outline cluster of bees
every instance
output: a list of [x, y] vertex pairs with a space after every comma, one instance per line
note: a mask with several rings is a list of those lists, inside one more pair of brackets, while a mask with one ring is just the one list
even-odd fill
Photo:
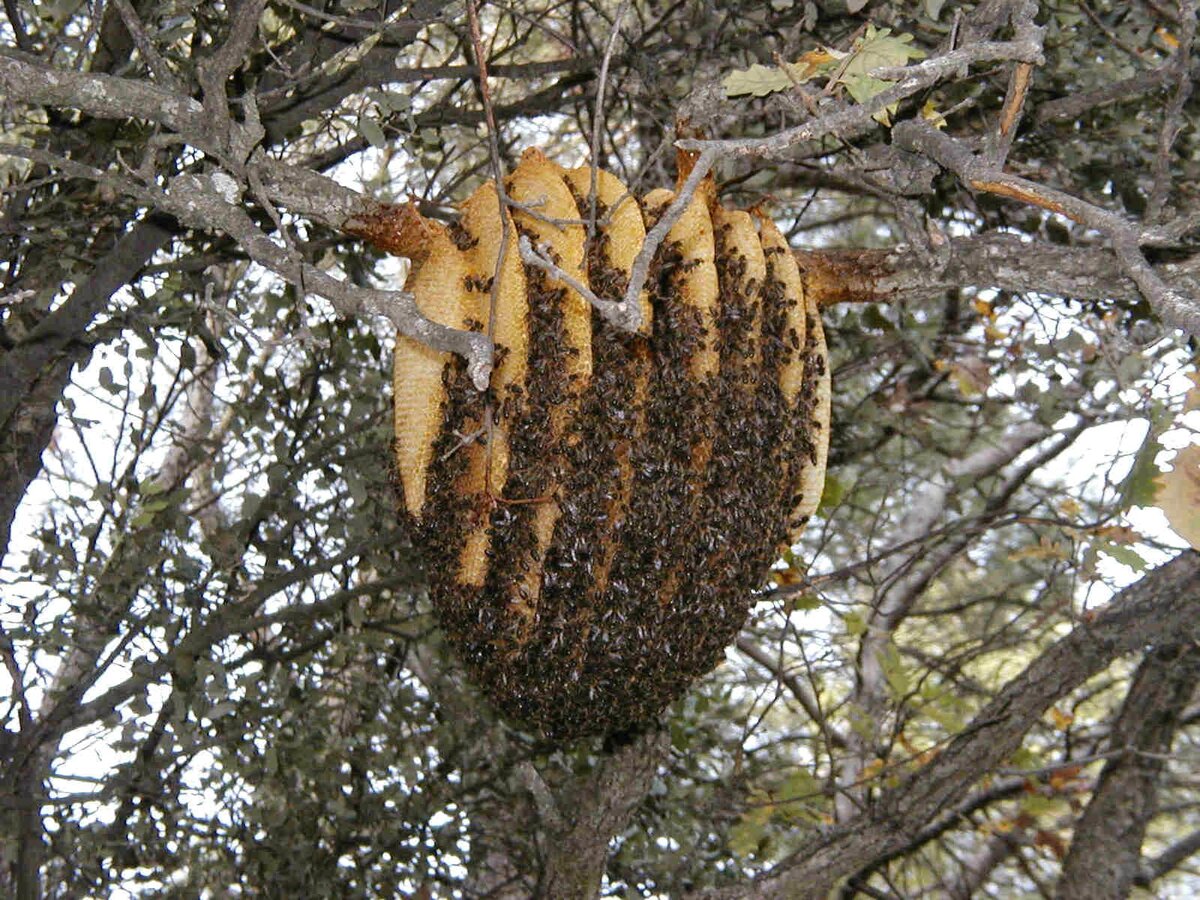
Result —
[[[395, 350], [395, 467], [414, 541], [424, 555], [433, 603], [446, 635], [493, 704], [523, 726], [557, 741], [630, 730], [653, 720], [698, 677], [716, 665], [742, 625], [780, 547], [795, 540], [821, 495], [830, 426], [829, 368], [822, 325], [786, 240], [766, 214], [723, 208], [710, 178], [703, 180], [654, 256], [640, 303], [642, 326], [633, 333], [608, 323], [559, 273], [605, 299], [621, 299], [647, 232], [676, 197], [666, 189], [636, 199], [614, 175], [586, 167], [566, 170], [531, 149], [504, 183], [504, 199], [491, 181], [476, 189], [450, 227], [420, 217], [411, 206], [355, 226], [373, 244], [413, 260], [407, 285], [425, 316], [446, 326], [487, 332], [497, 345], [496, 364], [487, 390], [475, 389], [461, 359], [400, 335]], [[556, 270], [523, 262], [517, 243], [522, 235]]]

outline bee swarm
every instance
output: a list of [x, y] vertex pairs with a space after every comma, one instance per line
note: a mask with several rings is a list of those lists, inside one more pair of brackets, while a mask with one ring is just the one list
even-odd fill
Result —
[[511, 717], [554, 741], [614, 732], [647, 723], [718, 662], [742, 625], [780, 544], [795, 539], [821, 496], [829, 427], [829, 375], [823, 331], [786, 240], [767, 216], [718, 206], [712, 181], [704, 180], [659, 249], [640, 300], [643, 325], [636, 334], [615, 329], [581, 295], [542, 268], [522, 263], [517, 244], [521, 234], [566, 273], [603, 299], [620, 299], [646, 232], [675, 197], [656, 189], [639, 202], [613, 174], [596, 172], [596, 236], [588, 239], [592, 169], [565, 170], [531, 149], [504, 184], [514, 206], [500, 272], [496, 272], [504, 231], [495, 185], [485, 183], [464, 203], [460, 221], [448, 227], [422, 218], [409, 206], [392, 219], [357, 223], [349, 230], [414, 261], [407, 285], [425, 316], [447, 326], [491, 332], [498, 351], [490, 385], [482, 394], [471, 385], [462, 360], [399, 335], [395, 353], [395, 464], [415, 542], [425, 556], [433, 604], [447, 636], [491, 701]]

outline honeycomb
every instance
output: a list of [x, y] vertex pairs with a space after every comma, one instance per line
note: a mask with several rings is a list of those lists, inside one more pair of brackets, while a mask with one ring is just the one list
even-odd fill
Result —
[[448, 326], [491, 333], [497, 347], [496, 364], [487, 390], [475, 390], [460, 358], [399, 335], [395, 351], [395, 469], [414, 540], [424, 555], [433, 604], [445, 634], [490, 702], [521, 725], [555, 742], [628, 730], [652, 721], [698, 677], [716, 666], [745, 620], [781, 544], [795, 540], [820, 499], [828, 444], [831, 390], [825, 340], [815, 301], [805, 299], [800, 271], [785, 239], [765, 214], [722, 208], [709, 178], [702, 182], [656, 254], [640, 301], [643, 321], [637, 333], [618, 330], [599, 315], [582, 295], [543, 268], [522, 263], [517, 240], [523, 234], [562, 271], [603, 299], [622, 298], [645, 235], [676, 196], [657, 189], [639, 200], [610, 172], [596, 172], [597, 228], [589, 239], [591, 168], [564, 169], [531, 149], [506, 181], [509, 226], [505, 251], [500, 197], [491, 182], [474, 191], [451, 226], [421, 218], [410, 205], [347, 228], [383, 248], [414, 260], [407, 285], [426, 317]]

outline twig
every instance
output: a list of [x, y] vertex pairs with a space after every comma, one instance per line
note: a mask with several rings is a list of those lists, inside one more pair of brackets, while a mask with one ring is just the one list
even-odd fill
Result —
[[[1156, 68], [1110, 84], [1040, 104], [1035, 113], [1036, 124], [1043, 124], [1058, 120], [1073, 119], [1096, 107], [1123, 101], [1159, 88], [1173, 76], [1173, 59]], [[1200, 66], [1193, 65], [1190, 77], [1200, 78]]]
[[[504, 185], [503, 170], [500, 156], [498, 132], [490, 92], [487, 57], [483, 49], [476, 0], [468, 0], [467, 9], [471, 40], [479, 73], [478, 86], [481, 103], [484, 109], [489, 150], [489, 162], [497, 196], [498, 212], [501, 224], [501, 236], [489, 294], [489, 310], [487, 326], [487, 338], [494, 344], [503, 270], [507, 256], [512, 226], [511, 218], [506, 208], [509, 199]], [[494, 393], [489, 393], [484, 411], [483, 426], [487, 446], [485, 483], [491, 486], [493, 474], [493, 452], [496, 418]]]
[[817, 103], [803, 84], [796, 76], [792, 68], [778, 51], [772, 53], [773, 60], [780, 71], [784, 73], [790, 82], [794, 91], [804, 104], [810, 116], [816, 116], [819, 112]]
[[845, 748], [847, 741], [846, 736], [827, 720], [820, 706], [819, 696], [796, 677], [785, 670], [781, 660], [774, 659], [764, 650], [748, 637], [739, 637], [736, 643], [738, 650], [772, 674], [781, 683], [785, 686], [823, 733], [834, 747]]
[[242, 0], [236, 6], [227, 38], [220, 48], [201, 68], [201, 81], [207, 92], [208, 88], [203, 83], [206, 79], [223, 87], [225, 81], [241, 66], [256, 35], [266, 0]]
[[20, 9], [15, 0], [4, 0], [4, 9], [19, 49], [28, 53], [33, 53], [36, 49], [25, 28]]
[[296, 250], [279, 246], [257, 227], [243, 208], [225, 200], [219, 186], [205, 184], [203, 179], [192, 175], [182, 175], [172, 179], [170, 190], [155, 204], [193, 227], [219, 228], [237, 241], [251, 258], [302, 290], [310, 289], [328, 299], [340, 314], [354, 316], [366, 313], [386, 317], [403, 333], [435, 349], [457, 353], [467, 359], [469, 375], [479, 391], [487, 387], [493, 363], [493, 343], [485, 334], [451, 328], [435, 322], [422, 315], [412, 295], [401, 291], [383, 291], [358, 287], [338, 280], [306, 262]]
[[1177, 82], [1175, 91], [1165, 112], [1159, 134], [1153, 169], [1153, 186], [1147, 203], [1146, 220], [1153, 222], [1161, 220], [1171, 184], [1170, 164], [1172, 148], [1183, 124], [1183, 109], [1194, 87], [1190, 77], [1191, 59], [1191, 50], [1196, 34], [1196, 0], [1180, 0], [1179, 4], [1182, 26], [1179, 44], [1169, 64], [1171, 74]]
[[704, 152], [708, 150], [722, 157], [749, 157], [773, 159], [783, 158], [797, 145], [830, 134], [840, 134], [870, 119], [876, 113], [956, 73], [961, 66], [971, 63], [1001, 60], [1008, 61], [1014, 60], [1038, 64], [1042, 61], [1040, 35], [1017, 41], [980, 43], [961, 48], [912, 66], [879, 68], [869, 73], [874, 77], [885, 79], [898, 78], [896, 84], [862, 104], [843, 103], [823, 116], [763, 138], [712, 140], [685, 139], [675, 142], [680, 149]]
[[628, 330], [635, 331], [641, 326], [641, 312], [639, 298], [647, 277], [652, 259], [671, 228], [680, 218], [702, 180], [710, 170], [718, 155], [715, 150], [703, 149], [696, 160], [692, 170], [672, 202], [664, 212], [657, 223], [646, 235], [643, 245], [631, 267], [629, 283], [622, 304], [628, 312]]
[[11, 293], [0, 295], [0, 306], [7, 306], [21, 303], [36, 296], [36, 291], [32, 289], [23, 289]]
[[[518, 248], [522, 261], [545, 271], [574, 290], [601, 313], [603, 317], [617, 328], [635, 332], [640, 322], [640, 316], [636, 299], [631, 306], [625, 298], [619, 301], [602, 299], [587, 287], [559, 267], [544, 254], [546, 250], [544, 245], [535, 251], [528, 236], [523, 234], [519, 237]], [[631, 325], [635, 317], [639, 321]]]
[[1011, 76], [1000, 118], [992, 152], [988, 155], [994, 165], [1003, 166], [1015, 136], [1017, 126], [1021, 117], [1033, 70], [1032, 64], [1022, 62], [1016, 65]]
[[593, 113], [593, 132], [590, 146], [591, 160], [589, 196], [589, 211], [587, 225], [589, 240], [595, 238], [597, 212], [598, 174], [602, 127], [604, 119], [604, 104], [609, 68], [620, 28], [620, 24], [630, 4], [630, 0], [623, 0], [614, 16], [613, 24], [609, 34], [600, 69], [595, 106]]
[[11, 681], [13, 694], [13, 703], [17, 706], [22, 732], [28, 733], [32, 724], [32, 713], [25, 694], [25, 678], [16, 658], [15, 649], [11, 638], [1, 625], [0, 628], [0, 656], [2, 656]]
[[[239, 158], [229, 159], [223, 151], [216, 154], [235, 170], [246, 162], [250, 147], [233, 148], [234, 136], [238, 129], [230, 114], [225, 85], [230, 76], [242, 65], [251, 44], [257, 34], [258, 26], [266, 0], [242, 0], [234, 12], [226, 40], [212, 56], [198, 67], [197, 76], [202, 89], [204, 111], [210, 125], [221, 141], [221, 151], [234, 150]], [[251, 140], [250, 146], [257, 142]]]
[[128, 0], [112, 0], [126, 28], [155, 79], [164, 87], [179, 93], [185, 93], [181, 84], [155, 47], [137, 13]]

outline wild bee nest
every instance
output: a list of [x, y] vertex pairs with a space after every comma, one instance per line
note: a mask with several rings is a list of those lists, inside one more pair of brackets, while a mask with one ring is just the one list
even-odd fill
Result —
[[821, 497], [829, 427], [829, 374], [822, 326], [785, 239], [766, 215], [719, 206], [711, 180], [704, 180], [655, 256], [640, 302], [643, 322], [637, 334], [621, 331], [604, 320], [575, 289], [519, 255], [519, 237], [600, 298], [620, 299], [647, 231], [676, 196], [657, 189], [638, 202], [610, 172], [595, 172], [596, 230], [588, 238], [593, 172], [589, 167], [564, 170], [533, 149], [504, 183], [512, 204], [505, 253], [500, 199], [492, 182], [480, 187], [461, 207], [461, 220], [447, 228], [406, 208], [399, 217], [358, 223], [353, 231], [414, 261], [407, 285], [426, 317], [448, 326], [489, 332], [497, 345], [497, 362], [486, 392], [473, 388], [462, 360], [399, 335], [395, 352], [395, 464], [415, 542], [425, 555], [433, 603], [447, 636], [481, 689], [507, 715], [555, 740], [613, 732], [651, 721], [695, 679], [716, 665], [740, 628], [780, 544], [794, 539]]

